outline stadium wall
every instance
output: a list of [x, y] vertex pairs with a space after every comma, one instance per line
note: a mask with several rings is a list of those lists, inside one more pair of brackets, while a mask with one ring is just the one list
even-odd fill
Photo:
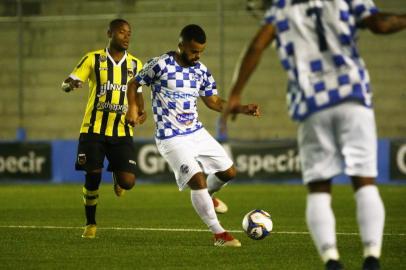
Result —
[[[6, 142], [0, 143], [0, 183], [21, 182], [34, 182], [69, 183], [82, 182], [84, 178], [83, 172], [74, 171], [74, 164], [76, 157], [77, 140], [55, 140], [53, 141], [31, 142]], [[230, 141], [223, 144], [227, 152], [232, 156], [238, 171], [237, 182], [270, 183], [300, 183], [301, 172], [297, 146], [295, 140], [273, 140], [269, 141]], [[380, 139], [378, 145], [378, 166], [379, 174], [376, 182], [383, 184], [396, 183], [406, 183], [406, 139], [391, 140], [387, 139]], [[154, 142], [150, 140], [139, 140], [135, 142], [137, 150], [136, 160], [138, 169], [137, 174], [138, 181], [147, 183], [164, 182], [174, 183], [174, 177], [167, 164], [159, 154]], [[111, 175], [104, 168], [102, 177], [105, 182], [111, 181]], [[334, 180], [339, 183], [348, 183], [347, 177], [340, 175]]]
[[[210, 69], [219, 86], [219, 96], [227, 98], [236, 63], [247, 44], [258, 29], [263, 11], [258, 9], [247, 10], [247, 0], [121, 0], [31, 0], [27, 1], [0, 1], [0, 36], [2, 43], [0, 47], [2, 70], [0, 74], [0, 140], [15, 140], [17, 128], [24, 128], [27, 140], [44, 140], [73, 139], [77, 137], [88, 95], [87, 86], [80, 90], [67, 94], [60, 91], [60, 85], [85, 53], [105, 47], [107, 42], [106, 29], [109, 20], [122, 16], [132, 24], [133, 33], [129, 51], [144, 62], [150, 58], [176, 48], [180, 29], [187, 23], [201, 24], [207, 32], [208, 43], [202, 60]], [[359, 31], [359, 48], [371, 75], [379, 138], [405, 137], [406, 133], [406, 78], [405, 74], [406, 62], [406, 31], [385, 37], [373, 35], [367, 31]], [[281, 66], [275, 49], [269, 47], [244, 93], [243, 101], [260, 104], [262, 115], [259, 120], [241, 116], [229, 125], [229, 137], [247, 140], [257, 140], [295, 138], [296, 125], [289, 120], [286, 107], [286, 75]], [[218, 114], [199, 104], [199, 118], [210, 132], [214, 133]], [[376, 5], [384, 11], [404, 13], [406, 9], [405, 0], [375, 0]], [[148, 120], [136, 133], [137, 137], [150, 138], [154, 128], [154, 121]], [[16, 16], [14, 2], [37, 2], [36, 9], [24, 9], [21, 17]], [[149, 97], [150, 91], [145, 87], [145, 96]], [[151, 104], [148, 97], [145, 105], [150, 108]]]

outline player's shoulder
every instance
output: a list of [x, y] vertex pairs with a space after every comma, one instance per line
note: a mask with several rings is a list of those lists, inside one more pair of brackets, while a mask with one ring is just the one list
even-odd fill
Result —
[[93, 62], [93, 59], [94, 61], [96, 55], [104, 57], [106, 57], [106, 53], [104, 49], [100, 49], [98, 50], [90, 51], [85, 54], [82, 58], [81, 63], [86, 61], [89, 62]]
[[148, 60], [145, 66], [153, 67], [158, 65], [162, 68], [171, 63], [174, 61], [173, 56], [169, 53], [165, 53], [158, 56], [152, 58]]
[[174, 60], [174, 52], [170, 51], [162, 54], [152, 59], [154, 61], [155, 61], [161, 65], [162, 64], [169, 64], [173, 62]]
[[87, 52], [86, 55], [87, 56], [103, 55], [106, 55], [106, 53], [105, 49], [98, 49], [100, 50], [95, 50]]
[[142, 62], [141, 60], [130, 53], [127, 52], [127, 55], [128, 59], [132, 60], [130, 61], [135, 61], [135, 62], [143, 64], [142, 63]]
[[210, 72], [208, 68], [205, 64], [200, 61], [198, 61], [194, 67], [195, 70], [199, 70], [204, 73], [209, 73], [210, 75]]

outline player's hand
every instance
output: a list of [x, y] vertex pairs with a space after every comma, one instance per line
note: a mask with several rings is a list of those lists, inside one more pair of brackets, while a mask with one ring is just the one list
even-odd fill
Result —
[[74, 88], [82, 88], [83, 86], [83, 85], [82, 81], [78, 80], [73, 80], [72, 79], [71, 84], [73, 87]]
[[125, 124], [129, 124], [130, 126], [134, 127], [137, 122], [137, 118], [138, 118], [134, 110], [129, 109], [126, 114], [125, 117]]
[[142, 111], [138, 113], [138, 118], [137, 116], [136, 124], [139, 124], [140, 125], [144, 123], [147, 118], [147, 114], [145, 110], [142, 110]]
[[257, 104], [249, 104], [245, 105], [241, 105], [241, 107], [239, 109], [239, 113], [241, 113], [246, 115], [259, 117], [260, 116], [260, 112], [259, 107]]
[[74, 80], [70, 78], [63, 82], [61, 87], [64, 92], [70, 92], [74, 90], [76, 88], [81, 88], [83, 85], [81, 81], [79, 80]]

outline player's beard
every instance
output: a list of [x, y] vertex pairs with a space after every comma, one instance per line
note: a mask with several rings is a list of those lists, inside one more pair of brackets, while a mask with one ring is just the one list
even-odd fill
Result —
[[111, 44], [112, 48], [117, 51], [122, 52], [127, 50], [127, 48], [123, 45], [118, 42], [117, 43], [115, 42]]
[[181, 56], [182, 60], [186, 65], [191, 66], [193, 66], [197, 63], [193, 61], [192, 61], [189, 59], [188, 58], [186, 53], [184, 52], [182, 52], [180, 56]]

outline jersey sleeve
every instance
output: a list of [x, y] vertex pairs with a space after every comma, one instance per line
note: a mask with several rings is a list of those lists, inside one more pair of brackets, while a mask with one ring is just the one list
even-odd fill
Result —
[[143, 66], [142, 62], [138, 59], [134, 57], [134, 58], [131, 59], [131, 66], [132, 70], [135, 75], [138, 74], [143, 67]]
[[80, 61], [74, 69], [70, 75], [71, 78], [82, 81], [83, 82], [87, 81], [93, 69], [93, 58], [91, 54], [89, 53], [90, 54], [86, 54]]
[[273, 24], [275, 24], [274, 23], [276, 19], [276, 7], [274, 3], [272, 3], [272, 5], [267, 9], [265, 13], [262, 21], [262, 25]]
[[158, 78], [159, 78], [162, 73], [162, 71], [164, 68], [163, 62], [162, 64], [161, 60], [160, 62], [158, 57], [157, 57], [148, 61], [145, 65], [138, 73], [135, 78], [136, 81], [141, 85], [146, 85], [148, 86]]
[[351, 10], [355, 17], [356, 22], [358, 23], [365, 18], [370, 16], [376, 13], [378, 13], [378, 10], [373, 1], [374, 0], [351, 0], [353, 1], [349, 1]]
[[200, 87], [199, 91], [199, 95], [202, 96], [209, 96], [216, 95], [217, 93], [217, 88], [216, 83], [213, 76], [212, 75], [209, 71], [206, 71], [203, 75], [203, 81]]

